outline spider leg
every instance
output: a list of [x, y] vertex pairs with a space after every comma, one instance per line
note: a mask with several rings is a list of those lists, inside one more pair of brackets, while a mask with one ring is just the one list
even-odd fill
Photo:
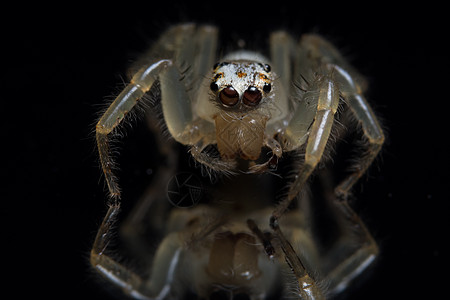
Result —
[[[161, 102], [165, 121], [168, 129], [174, 139], [183, 144], [191, 143], [193, 138], [191, 125], [193, 118], [190, 99], [192, 95], [187, 89], [192, 82], [191, 78], [196, 76], [205, 71], [205, 65], [212, 61], [215, 50], [215, 41], [217, 33], [214, 27], [206, 26], [196, 29], [194, 25], [187, 24], [170, 28], [160, 39], [147, 55], [153, 60], [148, 61], [135, 73], [130, 82], [105, 112], [96, 125], [96, 137], [102, 168], [106, 179], [111, 199], [120, 199], [120, 190], [115, 176], [113, 172], [113, 161], [110, 155], [109, 136], [114, 129], [121, 123], [127, 113], [131, 111], [146, 92], [150, 90], [155, 81], [159, 79], [162, 97]], [[198, 67], [189, 68], [199, 56], [207, 57], [199, 63]], [[162, 56], [163, 58], [155, 59]]]
[[96, 126], [96, 137], [102, 168], [104, 173], [111, 197], [116, 199], [120, 199], [120, 190], [112, 169], [113, 163], [110, 154], [108, 135], [118, 126], [125, 116], [137, 103], [141, 98], [151, 87], [159, 74], [172, 63], [168, 60], [160, 60], [150, 65], [143, 67], [139, 72], [134, 75], [130, 83], [118, 96], [103, 115]]
[[[151, 270], [151, 280], [144, 279], [115, 260], [108, 253], [107, 249], [112, 235], [111, 231], [120, 209], [120, 190], [116, 178], [113, 173], [113, 161], [110, 155], [109, 137], [138, 102], [152, 87], [155, 82], [159, 79], [161, 92], [161, 104], [164, 116], [164, 120], [171, 135], [178, 143], [189, 144], [198, 137], [191, 135], [194, 126], [190, 100], [195, 90], [190, 88], [194, 81], [202, 79], [214, 59], [217, 30], [210, 26], [202, 26], [198, 28], [190, 24], [172, 27], [164, 33], [147, 55], [147, 59], [140, 62], [141, 68], [135, 73], [130, 82], [101, 117], [96, 127], [96, 135], [101, 164], [105, 175], [111, 199], [108, 204], [108, 211], [98, 231], [90, 256], [91, 265], [104, 277], [118, 286], [126, 293], [138, 299], [165, 299], [171, 292], [177, 269], [180, 263], [184, 247], [178, 235], [174, 234], [167, 235], [158, 247]], [[168, 165], [162, 167], [156, 186], [167, 183], [167, 179], [173, 172], [176, 159], [170, 153], [171, 147], [166, 144], [159, 148], [168, 156]], [[129, 220], [128, 224], [134, 224], [143, 218], [142, 214], [135, 214], [133, 219]], [[143, 209], [152, 204], [153, 200], [144, 199], [139, 207]], [[160, 195], [160, 191], [148, 193], [156, 197]]]
[[[272, 214], [271, 223], [282, 216], [285, 211], [301, 190], [321, 158], [329, 138], [334, 119], [339, 103], [339, 91], [334, 76], [334, 72], [330, 72], [318, 78], [314, 90], [311, 94], [311, 97], [315, 97], [317, 102], [317, 110], [310, 131], [306, 146], [304, 163], [294, 182], [290, 188], [286, 199], [279, 203]], [[294, 115], [294, 123], [288, 125], [286, 132], [295, 131], [296, 119]]]
[[365, 172], [379, 152], [384, 142], [384, 135], [380, 125], [374, 113], [363, 96], [368, 86], [367, 81], [349, 64], [346, 61], [335, 47], [330, 43], [317, 35], [310, 34], [303, 36], [299, 46], [300, 51], [297, 59], [300, 63], [298, 71], [295, 75], [296, 78], [301, 75], [307, 76], [312, 71], [323, 69], [328, 69], [334, 71], [335, 79], [339, 85], [339, 90], [353, 114], [362, 127], [364, 136], [367, 140], [367, 150], [361, 158], [359, 162], [356, 166], [356, 170], [340, 183], [335, 191], [338, 196], [344, 199], [353, 186]]
[[106, 255], [105, 251], [110, 241], [110, 231], [115, 222], [120, 209], [120, 204], [115, 204], [110, 206], [106, 215], [98, 231], [90, 256], [90, 264], [104, 277], [118, 286], [127, 294], [132, 295], [140, 299], [149, 299], [142, 294], [139, 290], [142, 285], [142, 278], [122, 265], [113, 260], [110, 256]]
[[[341, 236], [330, 251], [321, 258], [322, 269], [324, 280], [328, 285], [330, 292], [335, 294], [345, 289], [351, 280], [362, 272], [371, 264], [378, 254], [379, 250], [375, 241], [362, 221], [349, 205], [346, 196], [351, 188], [368, 168], [380, 150], [384, 140], [383, 132], [372, 110], [362, 95], [367, 86], [365, 80], [349, 65], [332, 45], [318, 36], [314, 35], [305, 35], [300, 44], [297, 60], [301, 63], [296, 70], [295, 77], [304, 76], [310, 80], [312, 72], [321, 72], [329, 69], [332, 80], [331, 82], [340, 88], [334, 92], [336, 96], [340, 93], [356, 118], [360, 123], [368, 143], [368, 150], [361, 159], [357, 170], [342, 181], [334, 191], [329, 190], [327, 198], [340, 228]], [[311, 161], [311, 149], [321, 149], [315, 145], [325, 146], [329, 133], [322, 132], [323, 139], [318, 139], [317, 128], [330, 128], [331, 124], [320, 126], [321, 101], [319, 96], [317, 103], [317, 112], [315, 116], [313, 125], [308, 129], [311, 112], [306, 108], [305, 112], [295, 113], [285, 132], [285, 136], [288, 140], [287, 146], [294, 149], [303, 143], [302, 138], [309, 133], [306, 149], [304, 166], [291, 189], [287, 198], [275, 210], [271, 219], [271, 224], [276, 224], [278, 219], [283, 213], [300, 190], [318, 162], [323, 152], [323, 148], [319, 151], [315, 151], [316, 154]], [[299, 104], [307, 108], [315, 103], [314, 97], [309, 96], [307, 91], [302, 99], [310, 99]], [[330, 104], [331, 113], [335, 112]], [[338, 99], [334, 102], [337, 108]]]
[[291, 37], [287, 32], [283, 31], [275, 31], [270, 36], [270, 45], [271, 59], [274, 69], [276, 73], [283, 85], [284, 90], [288, 91], [290, 90], [292, 73], [291, 66], [291, 58], [293, 51], [294, 45], [293, 41]]
[[[150, 281], [143, 278], [112, 258], [107, 252], [108, 245], [110, 242], [112, 234], [111, 230], [115, 223], [120, 209], [120, 204], [111, 204], [97, 233], [90, 255], [90, 262], [96, 271], [100, 273], [103, 277], [122, 289], [124, 293], [129, 295], [136, 299], [163, 299], [170, 291], [175, 276], [175, 272], [180, 260], [180, 256], [183, 248], [177, 236], [173, 234], [166, 237], [159, 247], [155, 257]], [[156, 295], [151, 297], [145, 295]]]
[[[325, 299], [325, 298], [314, 279], [308, 273], [294, 249], [284, 236], [278, 224], [278, 220], [284, 213], [290, 204], [302, 189], [321, 158], [328, 140], [334, 120], [334, 115], [339, 104], [339, 91], [333, 76], [333, 71], [323, 75], [316, 81], [314, 91], [308, 96], [315, 97], [312, 101], [317, 102], [317, 108], [311, 128], [306, 146], [305, 161], [303, 166], [296, 178], [288, 193], [287, 198], [280, 202], [273, 212], [270, 221], [270, 225], [276, 235], [279, 239], [288, 264], [291, 268], [298, 282], [298, 291], [300, 299]], [[288, 128], [291, 132], [296, 130], [296, 119], [294, 115], [294, 123], [289, 123]], [[304, 125], [300, 123], [300, 128]], [[298, 113], [303, 114], [303, 112]]]
[[337, 294], [346, 288], [351, 281], [369, 267], [378, 255], [379, 251], [377, 244], [363, 222], [346, 201], [342, 201], [335, 199], [333, 203], [337, 211], [340, 215], [341, 226], [344, 230], [344, 234], [329, 253], [324, 261], [325, 264], [335, 266], [327, 272], [325, 279], [328, 285], [330, 294]]
[[307, 299], [314, 300], [325, 299], [325, 296], [317, 284], [316, 280], [309, 274], [292, 246], [286, 238], [280, 228], [277, 221], [270, 224], [273, 230], [280, 243], [283, 252], [285, 256], [286, 261], [297, 280], [297, 291], [299, 299]]
[[321, 272], [324, 280], [327, 284], [330, 294], [337, 294], [346, 288], [353, 278], [355, 278], [371, 265], [378, 255], [379, 250], [376, 242], [363, 222], [347, 201], [343, 201], [335, 195], [334, 188], [334, 184], [331, 173], [325, 169], [320, 172], [321, 189], [324, 193], [326, 203], [329, 207], [330, 216], [334, 221], [332, 221], [337, 238], [329, 250], [320, 257]]
[[361, 157], [359, 161], [356, 165], [356, 170], [341, 182], [335, 189], [336, 194], [341, 198], [345, 199], [352, 187], [366, 171], [380, 151], [384, 142], [384, 135], [381, 127], [375, 115], [370, 106], [362, 95], [360, 90], [346, 71], [340, 67], [336, 67], [337, 74], [342, 85], [345, 87], [348, 92], [344, 92], [344, 97], [353, 114], [362, 127], [364, 136], [367, 141], [367, 149]]

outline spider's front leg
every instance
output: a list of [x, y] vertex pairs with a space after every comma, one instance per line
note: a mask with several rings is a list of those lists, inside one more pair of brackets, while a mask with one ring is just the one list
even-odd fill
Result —
[[172, 64], [170, 60], [160, 60], [139, 70], [132, 78], [130, 83], [118, 96], [103, 115], [96, 126], [96, 137], [100, 160], [111, 198], [117, 200], [120, 198], [120, 190], [115, 176], [113, 172], [113, 161], [110, 154], [108, 135], [121, 123], [127, 113], [130, 112], [137, 103], [152, 86], [159, 75]]
[[[287, 198], [280, 202], [273, 212], [270, 221], [270, 225], [273, 230], [280, 241], [282, 250], [290, 267], [297, 280], [298, 296], [302, 299], [326, 299], [318, 286], [316, 281], [310, 276], [293, 248], [284, 236], [278, 224], [278, 220], [284, 213], [290, 204], [300, 191], [315, 168], [321, 158], [328, 140], [334, 120], [334, 116], [337, 110], [339, 103], [339, 91], [332, 71], [318, 77], [311, 90], [305, 97], [311, 102], [304, 101], [300, 104], [304, 109], [298, 108], [286, 129], [284, 137], [291, 146], [298, 142], [305, 135], [309, 127], [307, 123], [312, 123], [306, 147], [305, 157], [305, 161], [301, 170], [290, 189], [288, 193]], [[317, 103], [317, 109], [314, 116], [311, 112], [312, 103]], [[309, 111], [309, 115], [304, 113]]]
[[[156, 80], [160, 82], [163, 115], [169, 131], [174, 139], [183, 144], [192, 143], [193, 136], [190, 131], [193, 117], [190, 97], [186, 85], [194, 83], [192, 78], [196, 79], [204, 76], [213, 60], [216, 46], [217, 30], [209, 25], [198, 28], [189, 24], [172, 27], [164, 34], [148, 54], [152, 61], [144, 65], [132, 78], [129, 84], [118, 96], [103, 115], [96, 126], [96, 136], [101, 164], [106, 180], [111, 198], [115, 201], [120, 200], [120, 190], [113, 172], [113, 161], [110, 155], [109, 136], [113, 131], [123, 120], [126, 114], [131, 111], [142, 97], [149, 91]], [[200, 61], [196, 61], [195, 57], [202, 57]], [[154, 59], [154, 57], [160, 57], [164, 55], [162, 59]], [[181, 74], [184, 69], [186, 74]]]
[[357, 121], [362, 128], [363, 132], [366, 151], [360, 157], [354, 167], [355, 171], [342, 181], [334, 191], [341, 200], [346, 201], [348, 193], [354, 185], [368, 169], [381, 149], [384, 142], [384, 136], [383, 131], [376, 116], [364, 97], [363, 94], [367, 88], [367, 83], [357, 71], [350, 65], [345, 60], [336, 48], [330, 43], [319, 36], [312, 34], [303, 36], [299, 46], [300, 52], [299, 61], [307, 62], [300, 67], [300, 74], [313, 70], [322, 69], [328, 69], [334, 72], [336, 82], [339, 84], [340, 93]]
[[317, 103], [317, 109], [314, 117], [314, 121], [311, 119], [312, 115], [305, 115], [305, 112], [311, 111], [311, 107], [304, 109], [298, 108], [286, 129], [284, 137], [287, 141], [287, 144], [295, 144], [307, 134], [308, 124], [312, 124], [306, 146], [304, 163], [294, 182], [291, 186], [287, 196], [275, 209], [272, 215], [271, 224], [282, 216], [285, 211], [301, 190], [322, 157], [324, 150], [329, 138], [334, 119], [339, 103], [339, 90], [336, 82], [334, 79], [334, 72], [330, 72], [319, 76], [309, 92], [305, 94], [304, 98], [311, 102], [307, 104], [304, 100], [301, 105], [309, 106], [313, 103]]
[[172, 137], [178, 142], [185, 144], [191, 143], [194, 139], [190, 133], [193, 122], [193, 117], [190, 98], [189, 86], [205, 75], [214, 60], [216, 46], [217, 32], [216, 28], [209, 26], [196, 27], [190, 24], [172, 27], [164, 33], [147, 55], [151, 60], [146, 62], [134, 75], [129, 84], [117, 97], [100, 119], [96, 127], [96, 136], [101, 165], [106, 178], [111, 200], [108, 204], [108, 211], [98, 231], [90, 256], [91, 265], [104, 277], [121, 288], [128, 294], [138, 299], [164, 299], [171, 291], [171, 287], [183, 247], [178, 236], [169, 234], [160, 245], [154, 259], [151, 278], [144, 279], [110, 257], [107, 250], [112, 234], [112, 227], [117, 218], [120, 208], [120, 190], [113, 172], [113, 161], [110, 155], [109, 137], [138, 102], [152, 87], [155, 82], [159, 80], [161, 92], [161, 104], [165, 122]]

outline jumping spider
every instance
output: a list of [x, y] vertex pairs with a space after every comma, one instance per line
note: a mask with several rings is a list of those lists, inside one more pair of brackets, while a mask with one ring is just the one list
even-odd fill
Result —
[[[239, 50], [225, 55], [217, 62], [218, 29], [214, 27], [185, 24], [169, 28], [154, 45], [129, 83], [105, 112], [96, 126], [96, 136], [101, 163], [110, 195], [107, 213], [100, 227], [91, 252], [91, 264], [103, 276], [118, 286], [127, 294], [138, 299], [180, 299], [189, 292], [203, 299], [266, 299], [275, 294], [278, 286], [287, 287], [300, 299], [321, 299], [344, 290], [378, 255], [378, 247], [361, 220], [348, 204], [347, 196], [352, 187], [365, 172], [379, 152], [384, 140], [382, 129], [363, 95], [367, 87], [366, 81], [344, 59], [335, 47], [318, 35], [304, 34], [298, 43], [285, 31], [277, 31], [270, 34], [270, 60], [257, 52]], [[157, 81], [160, 91], [160, 106], [164, 123], [173, 140], [188, 147], [194, 160], [211, 171], [230, 175], [215, 195], [231, 204], [225, 205], [211, 199], [210, 203], [187, 208], [173, 208], [163, 217], [159, 210], [151, 211], [149, 203], [156, 200], [173, 174], [173, 168], [156, 178], [156, 186], [137, 210], [147, 212], [164, 233], [146, 277], [114, 259], [108, 252], [111, 231], [120, 209], [121, 195], [113, 170], [108, 137]], [[362, 130], [367, 149], [354, 170], [333, 189], [324, 189], [332, 215], [341, 230], [329, 250], [323, 252], [307, 221], [315, 217], [310, 208], [314, 198], [304, 193], [309, 177], [322, 159], [334, 125], [338, 110], [353, 116]], [[295, 152], [301, 163], [297, 173], [289, 185], [289, 191], [275, 207], [261, 185], [269, 172], [276, 172], [280, 158]], [[134, 217], [127, 228], [132, 231], [143, 218]], [[287, 210], [295, 199], [301, 199], [298, 209]], [[206, 151], [207, 147], [215, 147], [217, 152]], [[356, 127], [342, 119], [341, 124]], [[290, 296], [286, 289], [280, 293]]]

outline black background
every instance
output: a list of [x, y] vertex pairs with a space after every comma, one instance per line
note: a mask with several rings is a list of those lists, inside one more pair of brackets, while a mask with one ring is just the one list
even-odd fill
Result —
[[[296, 35], [306, 32], [317, 32], [330, 39], [370, 81], [371, 87], [367, 97], [381, 117], [387, 133], [387, 141], [377, 168], [373, 168], [360, 196], [363, 218], [381, 246], [380, 260], [370, 276], [348, 298], [378, 299], [427, 295], [430, 299], [445, 290], [448, 277], [447, 251], [443, 250], [449, 228], [447, 187], [448, 181], [448, 96], [450, 65], [446, 9], [427, 3], [394, 7], [373, 2], [351, 6], [318, 4], [273, 2], [252, 2], [248, 4], [228, 2], [156, 3], [144, 5], [128, 1], [111, 6], [98, 7], [67, 2], [62, 6], [11, 7], [3, 13], [11, 21], [2, 21], [3, 42], [1, 116], [2, 158], [1, 236], [4, 268], [3, 291], [49, 298], [87, 298], [107, 299], [111, 296], [98, 285], [88, 266], [88, 253], [96, 231], [105, 210], [105, 192], [95, 150], [93, 131], [98, 114], [108, 96], [114, 94], [126, 78], [127, 67], [170, 24], [192, 21], [215, 24], [231, 37], [265, 39], [272, 29], [286, 29]], [[122, 167], [123, 185], [131, 190], [151, 179], [137, 159]], [[129, 147], [123, 142], [124, 156], [141, 155], [146, 168], [152, 164], [152, 155], [146, 156], [136, 143]]]

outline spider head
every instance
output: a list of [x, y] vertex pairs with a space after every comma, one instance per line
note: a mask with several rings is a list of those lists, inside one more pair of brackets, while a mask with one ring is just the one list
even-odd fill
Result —
[[271, 82], [272, 82], [271, 69], [269, 65], [257, 62], [241, 61], [235, 61], [233, 62], [225, 62], [219, 63], [214, 66], [213, 77], [210, 86], [211, 91], [215, 93], [217, 101], [220, 105], [227, 108], [236, 107], [240, 109], [247, 108], [257, 107], [270, 91], [272, 87]]

